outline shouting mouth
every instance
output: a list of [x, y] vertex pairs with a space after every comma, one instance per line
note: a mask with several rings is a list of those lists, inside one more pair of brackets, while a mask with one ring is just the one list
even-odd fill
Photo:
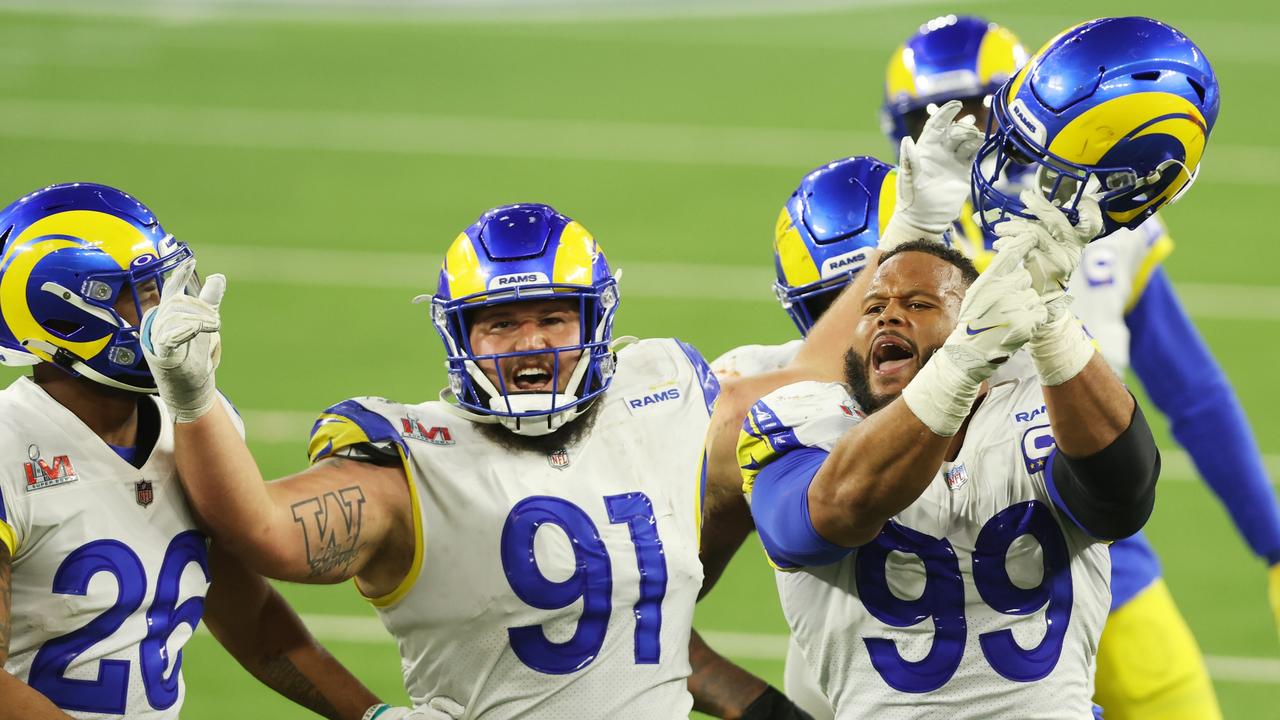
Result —
[[553, 384], [553, 373], [551, 369], [541, 364], [524, 366], [516, 369], [509, 380], [510, 386], [517, 391], [526, 392], [554, 392]]
[[871, 368], [877, 376], [889, 376], [897, 374], [908, 368], [915, 366], [917, 355], [912, 343], [896, 335], [884, 334], [877, 337], [873, 342], [870, 357]]

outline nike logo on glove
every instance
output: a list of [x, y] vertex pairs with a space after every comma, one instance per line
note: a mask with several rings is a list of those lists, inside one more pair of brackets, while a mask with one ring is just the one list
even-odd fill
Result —
[[995, 325], [982, 328], [974, 329], [966, 324], [966, 333], [970, 336], [977, 335], [1000, 326], [1001, 325]]

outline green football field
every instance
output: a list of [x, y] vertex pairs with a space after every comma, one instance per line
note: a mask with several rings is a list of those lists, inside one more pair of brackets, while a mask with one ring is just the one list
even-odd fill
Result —
[[[44, 0], [0, 8], [0, 198], [9, 199], [50, 182], [90, 180], [121, 186], [150, 204], [168, 229], [197, 249], [203, 271], [228, 273], [221, 386], [243, 411], [253, 449], [270, 478], [303, 468], [311, 415], [352, 395], [380, 395], [412, 401], [433, 397], [444, 381], [439, 343], [414, 295], [433, 291], [442, 251], [456, 233], [490, 205], [544, 201], [584, 222], [624, 273], [621, 334], [681, 337], [711, 357], [739, 343], [787, 341], [795, 330], [771, 297], [770, 243], [775, 214], [803, 173], [824, 161], [852, 154], [890, 155], [877, 123], [883, 67], [891, 51], [924, 20], [950, 11], [978, 12], [1012, 27], [1032, 49], [1075, 21], [1118, 12], [1114, 4], [1088, 0], [1054, 5], [998, 0], [976, 4], [819, 0], [735, 5], [724, 0], [557, 3], [543, 14], [520, 2], [434, 3], [447, 10], [399, 12], [358, 3], [307, 3], [67, 2]], [[1272, 372], [1280, 328], [1280, 246], [1264, 231], [1280, 185], [1280, 149], [1274, 141], [1275, 75], [1280, 69], [1280, 9], [1271, 3], [1173, 1], [1143, 8], [1189, 33], [1214, 61], [1223, 89], [1223, 107], [1197, 186], [1165, 215], [1179, 245], [1167, 265], [1190, 312], [1236, 385], [1273, 471], [1280, 469], [1280, 386]], [[1205, 650], [1227, 718], [1280, 718], [1280, 641], [1267, 607], [1264, 569], [1161, 426], [1167, 464], [1149, 534], [1162, 555], [1168, 583]], [[785, 634], [770, 571], [753, 539], [697, 614], [697, 626], [742, 663], [781, 686]], [[332, 650], [386, 700], [404, 698], [395, 646], [352, 587], [283, 587]], [[186, 647], [187, 719], [305, 716], [255, 683], [203, 632]]]

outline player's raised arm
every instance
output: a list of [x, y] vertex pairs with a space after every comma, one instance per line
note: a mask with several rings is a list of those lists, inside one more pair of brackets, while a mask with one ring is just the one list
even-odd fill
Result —
[[[197, 515], [220, 543], [245, 561], [251, 569], [269, 577], [306, 583], [336, 583], [361, 575], [361, 589], [377, 594], [384, 588], [394, 588], [409, 567], [393, 558], [401, 553], [380, 553], [391, 528], [409, 522], [409, 495], [404, 468], [329, 458], [295, 475], [265, 485], [254, 458], [218, 399], [213, 379], [220, 347], [218, 307], [226, 284], [221, 275], [210, 276], [198, 298], [183, 292], [194, 265], [177, 270], [174, 278], [166, 283], [160, 305], [148, 313], [142, 327], [143, 347], [164, 401], [168, 404], [175, 419], [175, 455], [181, 480]], [[370, 567], [370, 558], [380, 559]]]
[[214, 636], [243, 667], [261, 682], [295, 703], [331, 720], [359, 720], [369, 708], [381, 703], [375, 696], [315, 640], [283, 598], [262, 577], [248, 571], [245, 565], [214, 543], [209, 558], [211, 576], [215, 579], [206, 598], [204, 620]]
[[1160, 466], [1158, 450], [1140, 407], [1089, 340], [1080, 323], [1070, 311], [1065, 288], [1086, 244], [1102, 230], [1102, 213], [1096, 200], [1087, 194], [1078, 204], [1079, 220], [1074, 226], [1063, 212], [1037, 192], [1024, 190], [1020, 199], [1039, 220], [1012, 219], [998, 226], [997, 251], [1020, 245], [1032, 248], [1027, 260], [1034, 288], [1048, 307], [1048, 320], [1032, 334], [1028, 347], [1042, 385], [1056, 448], [1050, 461], [1049, 484], [1077, 525], [1097, 538], [1113, 540], [1132, 535], [1142, 527], [1154, 506], [1154, 489]]
[[[841, 438], [808, 485], [807, 501], [814, 528], [820, 536], [842, 547], [856, 547], [876, 537], [885, 521], [912, 503], [934, 478], [956, 436], [960, 432], [987, 377], [1028, 339], [1032, 330], [1044, 317], [1043, 306], [1030, 287], [1030, 276], [1019, 264], [1021, 256], [1011, 252], [979, 279], [947, 260], [955, 251], [938, 249], [936, 261], [923, 262], [916, 256], [935, 254], [926, 249], [939, 246], [910, 242], [886, 254], [862, 301], [863, 315], [854, 334], [859, 338], [849, 363], [862, 371], [852, 377], [856, 392], [859, 376], [867, 389], [861, 399], [869, 412], [884, 404]], [[950, 334], [929, 358], [918, 357], [937, 341], [928, 336], [940, 330]], [[894, 377], [919, 361], [925, 363], [905, 385]]]
[[9, 544], [0, 539], [0, 720], [70, 720], [69, 716], [64, 713], [47, 698], [29, 685], [2, 668], [8, 660], [11, 629], [11, 580], [12, 558]]

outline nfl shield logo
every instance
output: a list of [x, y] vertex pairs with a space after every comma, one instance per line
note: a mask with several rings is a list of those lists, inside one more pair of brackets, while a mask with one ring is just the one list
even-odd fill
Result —
[[154, 496], [152, 482], [145, 480], [140, 480], [135, 483], [135, 495], [136, 501], [140, 506], [145, 507], [149, 506], [154, 501]]
[[569, 455], [566, 450], [561, 449], [553, 452], [548, 456], [548, 462], [553, 468], [560, 469], [566, 468], [570, 463]]

